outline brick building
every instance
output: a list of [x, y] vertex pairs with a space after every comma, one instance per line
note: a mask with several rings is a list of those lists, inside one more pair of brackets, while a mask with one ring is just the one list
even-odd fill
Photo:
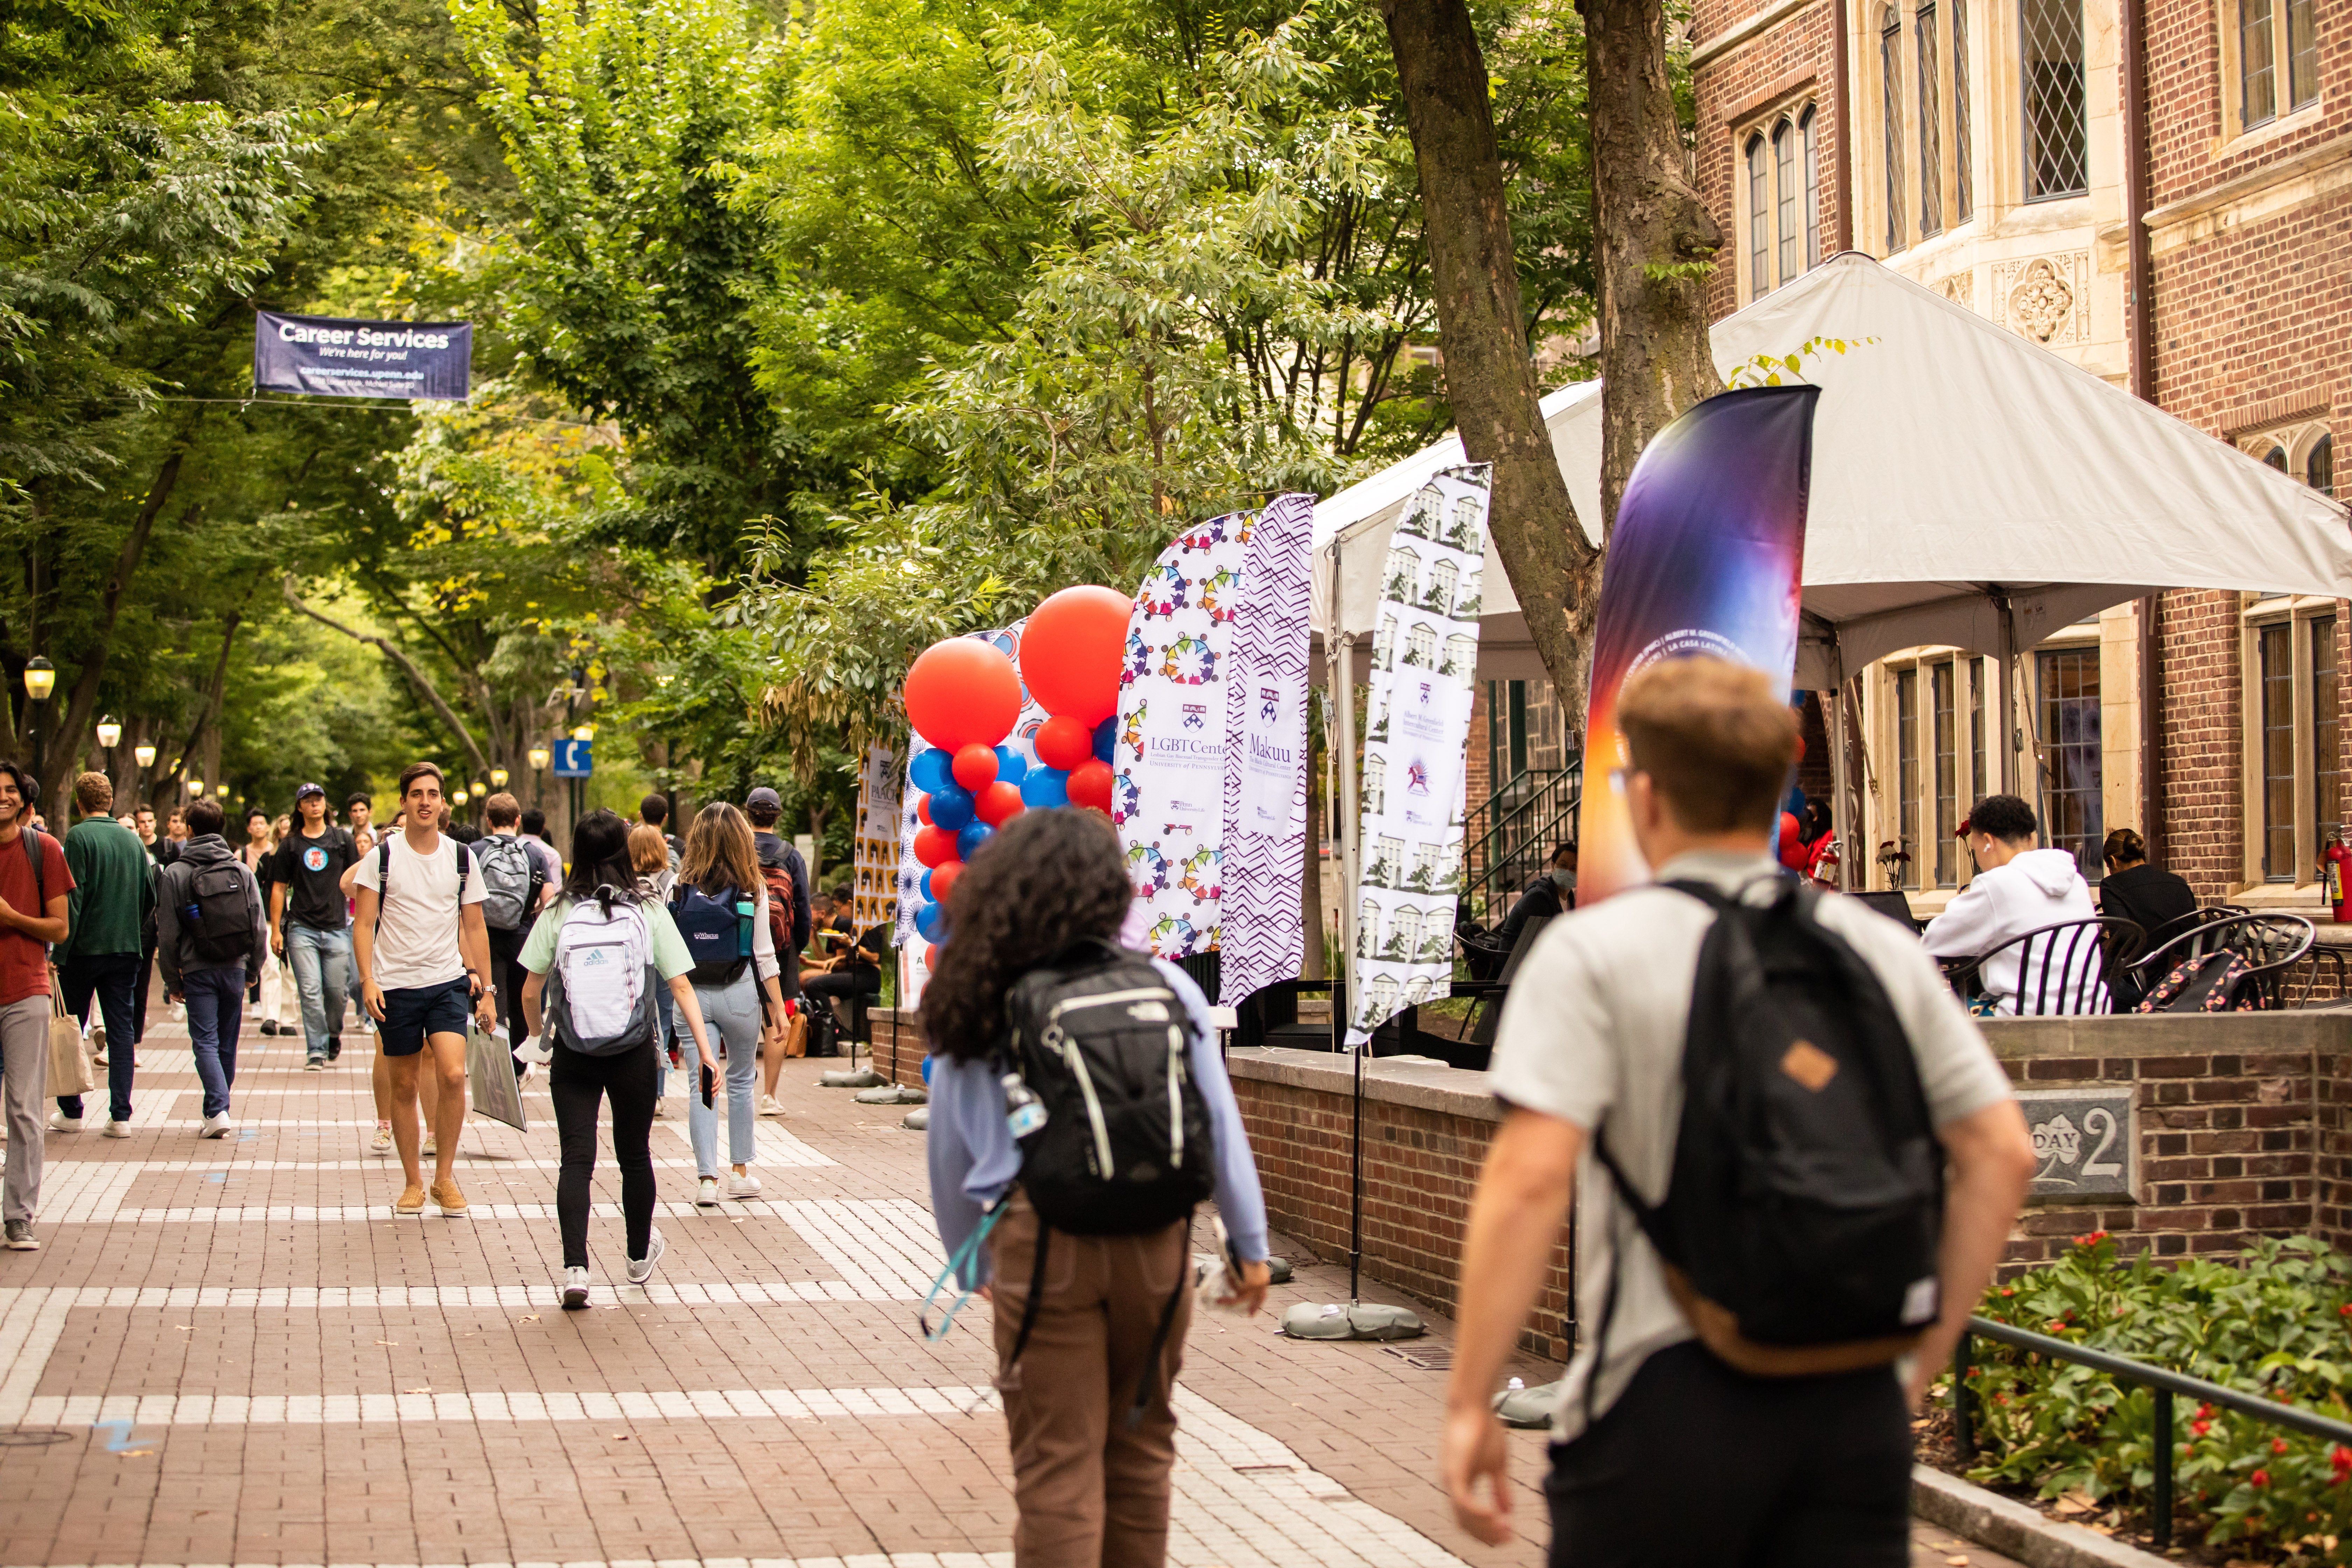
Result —
[[[2336, 494], [2332, 425], [2352, 416], [2352, 28], [2327, 26], [2329, 0], [1697, 0], [1687, 33], [1696, 101], [1696, 174], [1727, 237], [1711, 302], [1726, 315], [1845, 248], [1855, 248], [2327, 493]], [[2027, 743], [2040, 757], [2049, 832], [2100, 875], [2096, 846], [2108, 826], [2138, 826], [2205, 897], [2262, 906], [2317, 904], [2314, 863], [2347, 816], [2338, 674], [2352, 648], [2339, 602], [2188, 592], [2116, 608], [2051, 637], [2026, 660]], [[1969, 872], [1950, 834], [1987, 771], [1983, 713], [1992, 662], [1953, 648], [1918, 648], [1873, 665], [1853, 693], [1868, 750], [1865, 843], [1901, 840], [1913, 858], [1895, 873], [1922, 911], [1937, 909]], [[2141, 690], [2158, 694], [2143, 723]]]

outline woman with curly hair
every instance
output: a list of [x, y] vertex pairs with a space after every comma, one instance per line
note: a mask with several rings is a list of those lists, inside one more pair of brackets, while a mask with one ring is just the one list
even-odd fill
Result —
[[[1031, 970], [1124, 957], [1114, 945], [1134, 896], [1117, 839], [1099, 814], [1067, 808], [1032, 810], [1012, 819], [982, 847], [956, 881], [949, 900], [950, 934], [921, 1004], [933, 1058], [928, 1155], [934, 1212], [945, 1249], [953, 1258], [1003, 1196], [1012, 1200], [961, 1282], [992, 1300], [1019, 1513], [1013, 1552], [1021, 1568], [1101, 1563], [1107, 1568], [1150, 1568], [1165, 1561], [1175, 1422], [1170, 1401], [1191, 1308], [1189, 1219], [1141, 1236], [1042, 1235], [1039, 1218], [1019, 1186], [1023, 1155], [1008, 1125], [1007, 993]], [[1187, 1025], [1185, 1062], [1213, 1130], [1215, 1198], [1239, 1266], [1235, 1300], [1252, 1313], [1263, 1304], [1268, 1281], [1266, 1221], [1251, 1153], [1201, 992], [1174, 964], [1153, 961]], [[1050, 1261], [1034, 1309], [1027, 1297], [1040, 1245]]]

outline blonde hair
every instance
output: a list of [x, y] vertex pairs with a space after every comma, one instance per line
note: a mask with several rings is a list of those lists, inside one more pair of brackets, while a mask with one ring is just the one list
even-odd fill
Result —
[[1621, 689], [1617, 715], [1635, 769], [1648, 774], [1681, 827], [1696, 834], [1770, 826], [1798, 757], [1799, 731], [1794, 712], [1762, 672], [1706, 655], [1658, 662], [1630, 678]]
[[627, 848], [632, 870], [642, 876], [656, 876], [666, 870], [668, 865], [667, 844], [659, 831], [648, 826], [639, 826], [630, 832], [627, 838]]
[[724, 801], [705, 805], [688, 827], [678, 877], [680, 882], [711, 895], [727, 889], [750, 896], [763, 884], [751, 826], [742, 811]]

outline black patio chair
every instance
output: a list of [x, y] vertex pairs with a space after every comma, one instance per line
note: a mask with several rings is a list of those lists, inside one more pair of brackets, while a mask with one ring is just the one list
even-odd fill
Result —
[[2108, 977], [2137, 958], [2146, 941], [2142, 927], [2124, 918], [2103, 916], [2056, 923], [2022, 933], [1975, 956], [1944, 960], [1945, 972], [1957, 994], [1972, 1007], [1990, 995], [1981, 983], [1987, 963], [2003, 954], [2015, 954], [2019, 966], [2014, 1014], [2022, 1016], [2102, 1015], [2113, 1010]]
[[[2154, 949], [2130, 965], [2143, 994], [2154, 990], [2168, 973], [2185, 961], [2198, 961], [2225, 950], [2237, 954], [2248, 966], [2247, 982], [2253, 986], [2259, 1010], [2281, 1008], [2283, 973], [2310, 953], [2315, 940], [2315, 927], [2308, 918], [2293, 913], [2221, 913]], [[2307, 997], [2310, 982], [2303, 989]]]

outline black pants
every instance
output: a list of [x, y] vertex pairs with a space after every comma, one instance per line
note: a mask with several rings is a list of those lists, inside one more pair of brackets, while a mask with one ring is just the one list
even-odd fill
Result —
[[[142, 963], [137, 974], [135, 992], [132, 1038], [134, 1045], [143, 1040], [143, 1032], [148, 1012], [150, 983], [154, 973], [159, 940], [151, 923], [142, 934]], [[111, 1037], [110, 1031], [110, 1061], [111, 1058]]]
[[807, 1047], [811, 1056], [840, 1056], [841, 1032], [830, 1007], [834, 998], [854, 999], [863, 995], [870, 1002], [879, 998], [879, 969], [866, 967], [818, 973], [804, 981], [803, 991], [814, 1015]]
[[648, 1250], [656, 1186], [648, 1142], [657, 1089], [656, 1057], [651, 1042], [613, 1056], [587, 1056], [558, 1044], [553, 1050], [550, 1086], [560, 1133], [561, 1161], [557, 1202], [565, 1268], [588, 1266], [587, 1242], [600, 1099], [611, 1098], [614, 1154], [622, 1173], [628, 1258], [642, 1258]]
[[1730, 1369], [1694, 1341], [1653, 1354], [1621, 1398], [1579, 1439], [1554, 1447], [1546, 1489], [1553, 1528], [1549, 1568], [1905, 1568], [1908, 1563], [1912, 1437], [1901, 1390], [1890, 1368], [1795, 1380], [1752, 1378]]
[[[113, 1120], [127, 1121], [131, 1118], [137, 1025], [132, 1014], [133, 995], [141, 975], [141, 959], [134, 953], [69, 957], [60, 966], [59, 974], [67, 1011], [86, 1026], [94, 997], [100, 1010], [107, 1036], [110, 1111]], [[85, 1114], [82, 1097], [58, 1097], [57, 1104], [65, 1116], [79, 1120]]]
[[530, 973], [520, 963], [520, 955], [530, 933], [529, 922], [513, 930], [486, 928], [492, 978], [510, 1047], [519, 1047], [528, 1035], [521, 994]]

